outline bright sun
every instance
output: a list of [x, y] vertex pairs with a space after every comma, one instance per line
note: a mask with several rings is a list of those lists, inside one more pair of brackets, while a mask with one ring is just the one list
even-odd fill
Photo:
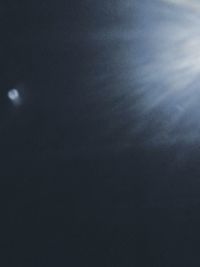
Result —
[[153, 142], [168, 142], [175, 143], [179, 142], [188, 143], [199, 141], [200, 131], [200, 35], [200, 1], [190, 0], [153, 0], [151, 1], [145, 1], [140, 4], [138, 0], [138, 32], [136, 38], [136, 44], [137, 50], [135, 67], [137, 75], [137, 80], [139, 85], [137, 90], [141, 95], [139, 108], [140, 118], [145, 128], [145, 121], [160, 121], [154, 126]]

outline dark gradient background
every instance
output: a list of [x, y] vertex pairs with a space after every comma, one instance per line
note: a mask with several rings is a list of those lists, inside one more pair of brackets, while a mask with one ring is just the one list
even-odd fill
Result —
[[[1, 250], [1, 266], [74, 267], [84, 266], [103, 267], [146, 267], [199, 266], [200, 212], [200, 195], [199, 146], [189, 148], [189, 157], [185, 149], [167, 145], [154, 147], [146, 145], [147, 131], [138, 135], [129, 130], [139, 122], [133, 108], [138, 99], [134, 93], [127, 94], [127, 87], [131, 93], [138, 88], [134, 76], [134, 43], [134, 33], [137, 29], [136, 0], [88, 0], [78, 1], [70, 0], [0, 1], [0, 20], [1, 37], [0, 48], [0, 146]], [[13, 106], [7, 97], [8, 89], [17, 87], [22, 95], [22, 104], [18, 107]]]

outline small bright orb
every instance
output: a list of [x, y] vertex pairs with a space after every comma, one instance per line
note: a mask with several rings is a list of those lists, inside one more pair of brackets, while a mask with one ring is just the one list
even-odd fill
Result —
[[15, 101], [14, 102], [19, 100], [20, 96], [19, 97], [19, 93], [17, 89], [12, 89], [8, 91], [8, 97], [11, 101]]
[[8, 98], [15, 104], [19, 104], [20, 102], [20, 95], [18, 90], [14, 88], [8, 91]]

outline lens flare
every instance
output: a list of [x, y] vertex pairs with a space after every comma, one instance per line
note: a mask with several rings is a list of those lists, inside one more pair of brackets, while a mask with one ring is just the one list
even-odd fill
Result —
[[14, 88], [8, 91], [8, 97], [13, 104], [15, 105], [19, 105], [21, 102], [21, 98], [18, 90]]

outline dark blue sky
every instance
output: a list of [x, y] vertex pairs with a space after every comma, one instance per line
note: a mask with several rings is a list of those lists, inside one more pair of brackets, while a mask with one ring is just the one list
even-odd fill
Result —
[[[135, 1], [106, 0], [100, 1], [89, 0], [77, 1], [67, 0], [53, 1], [1, 1], [0, 6], [1, 31], [0, 54], [0, 159], [1, 239], [2, 244], [1, 255], [2, 266], [43, 266], [76, 267], [83, 266], [144, 267], [199, 266], [199, 210], [200, 206], [199, 157], [198, 147], [192, 147], [188, 156], [182, 155], [182, 151], [173, 146], [152, 147], [146, 146], [147, 131], [135, 136], [130, 129], [139, 122], [133, 107], [138, 100], [137, 95], [127, 95], [127, 87], [135, 92], [138, 85], [134, 79], [135, 68], [131, 69], [134, 58], [132, 39], [128, 33], [137, 31]], [[22, 99], [21, 105], [15, 107], [6, 96], [10, 88], [18, 88]], [[134, 76], [129, 80], [130, 73]]]

